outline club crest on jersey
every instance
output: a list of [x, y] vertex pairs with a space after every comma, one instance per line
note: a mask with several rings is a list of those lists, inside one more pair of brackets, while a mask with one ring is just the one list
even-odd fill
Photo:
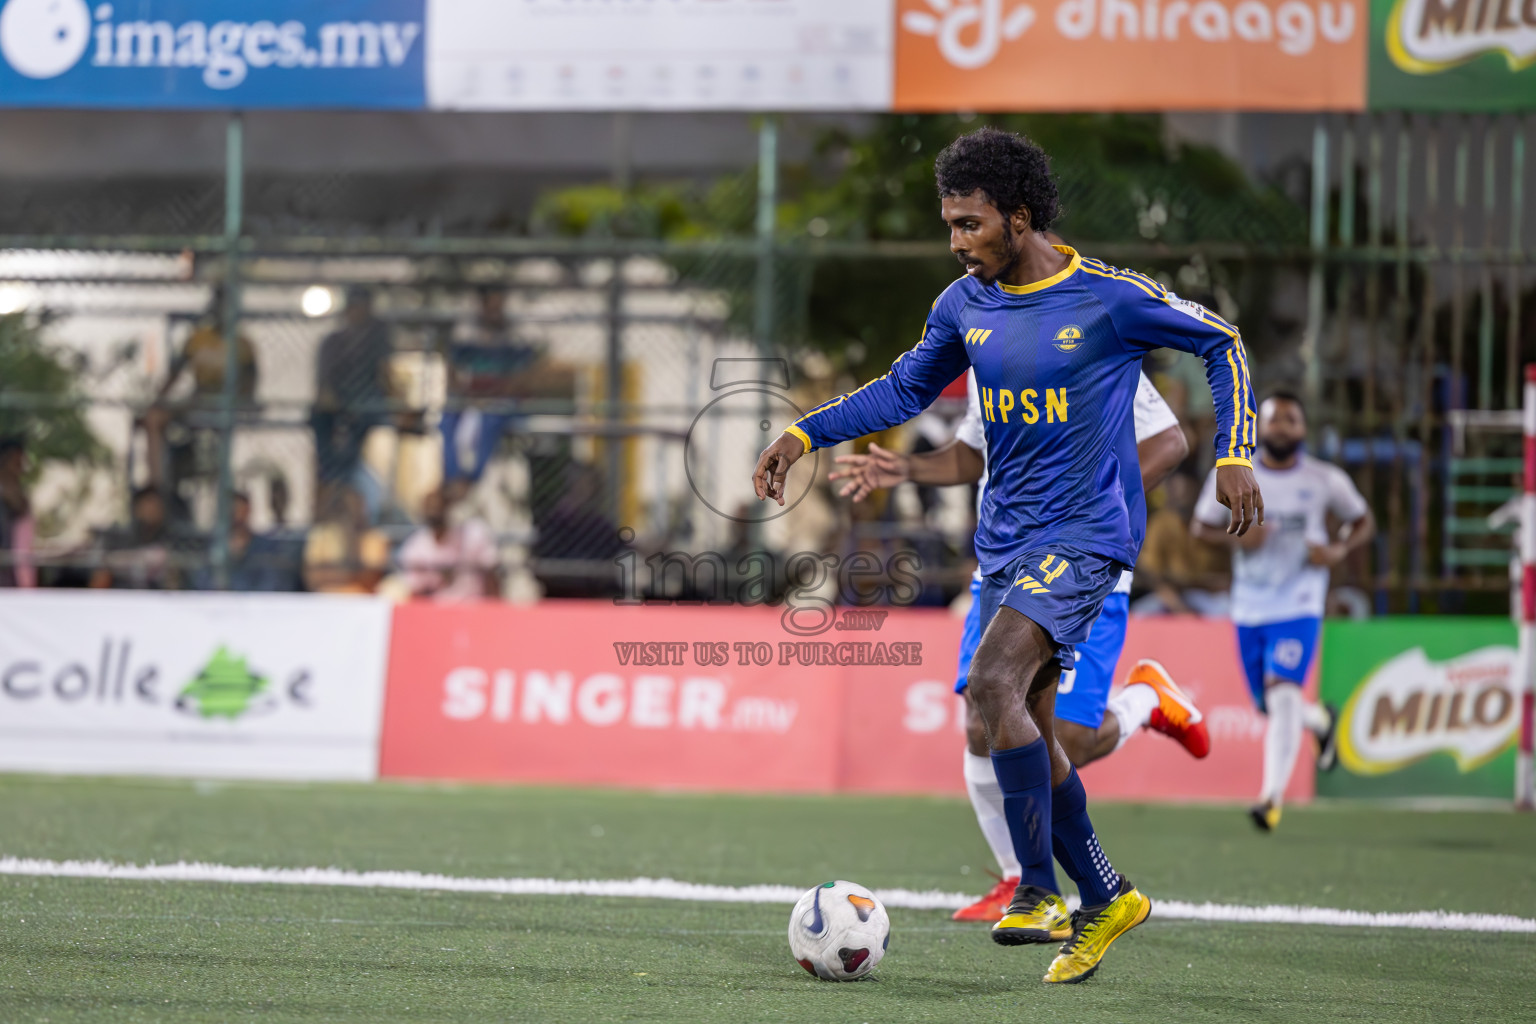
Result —
[[1070, 353], [1079, 348], [1084, 343], [1084, 332], [1080, 327], [1074, 324], [1069, 324], [1059, 329], [1053, 337], [1053, 346], [1060, 351]]

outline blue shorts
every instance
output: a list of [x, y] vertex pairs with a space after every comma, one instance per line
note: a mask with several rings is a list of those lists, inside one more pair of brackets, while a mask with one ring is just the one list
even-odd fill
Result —
[[1076, 668], [1075, 645], [1086, 641], [1107, 597], [1111, 594], [1126, 566], [1112, 559], [1066, 547], [1031, 551], [1017, 558], [1004, 569], [983, 578], [979, 595], [981, 632], [1004, 605], [1035, 621], [1058, 646], [1056, 657], [1064, 670]]
[[1315, 616], [1253, 626], [1236, 626], [1239, 652], [1250, 691], [1259, 709], [1265, 710], [1264, 690], [1267, 678], [1276, 678], [1304, 685], [1316, 649], [1321, 620]]
[[1058, 686], [1054, 714], [1057, 719], [1069, 721], [1096, 730], [1102, 723], [1118, 663], [1124, 646], [1128, 621], [1130, 599], [1128, 594], [1112, 593], [1105, 600], [1100, 615], [1092, 626], [1087, 640], [1076, 646], [1076, 667], [1063, 672]]
[[970, 584], [971, 602], [964, 621], [956, 679], [954, 685], [954, 693], [961, 694], [966, 690], [969, 669], [982, 634], [981, 621], [980, 593], [981, 583], [980, 579], [973, 575]]
[[[1100, 616], [1094, 623], [1085, 642], [1076, 646], [1076, 664], [1074, 669], [1063, 672], [1058, 688], [1055, 710], [1055, 717], [1096, 729], [1102, 723], [1115, 673], [1124, 644], [1128, 621], [1129, 594], [1112, 593], [1105, 600]], [[956, 694], [966, 691], [968, 671], [981, 636], [980, 581], [973, 579], [971, 584], [972, 602], [964, 622], [955, 688]]]

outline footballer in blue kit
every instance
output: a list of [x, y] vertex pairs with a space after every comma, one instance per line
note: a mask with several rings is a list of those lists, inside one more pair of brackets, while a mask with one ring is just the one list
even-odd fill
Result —
[[[1110, 699], [1111, 690], [1126, 635], [1132, 574], [1124, 573], [1102, 608], [1085, 642], [1076, 646], [1076, 667], [1063, 671], [1056, 691], [1055, 737], [1073, 765], [1080, 768], [1115, 751], [1140, 729], [1149, 728], [1177, 740], [1196, 759], [1209, 754], [1209, 736], [1200, 711], [1159, 663], [1145, 658], [1131, 666], [1125, 685]], [[932, 486], [975, 483], [984, 497], [986, 483], [984, 419], [972, 372], [967, 374], [967, 410], [950, 442], [932, 451], [907, 455], [887, 450], [872, 442], [867, 453], [839, 455], [831, 480], [847, 480], [839, 493], [858, 502], [874, 490], [909, 481]], [[984, 896], [954, 912], [953, 920], [994, 923], [1007, 912], [1021, 878], [1007, 825], [1003, 795], [988, 752], [986, 730], [973, 701], [967, 699], [963, 779], [980, 829], [1001, 872], [996, 883]], [[1144, 373], [1140, 376], [1132, 414], [1143, 489], [1151, 490], [1183, 461], [1189, 449], [1176, 417]], [[965, 617], [955, 691], [967, 694], [969, 665], [982, 636], [981, 572], [972, 576], [969, 608]]]
[[[984, 725], [1022, 878], [1013, 901], [991, 934], [1002, 945], [1063, 941], [1043, 980], [1049, 983], [1082, 981], [1097, 970], [1110, 945], [1149, 915], [1152, 902], [1112, 867], [1092, 827], [1082, 783], [1054, 735], [1056, 683], [1122, 575], [1135, 562], [1145, 528], [1145, 507], [1130, 414], [1142, 357], [1155, 346], [1191, 351], [1203, 358], [1217, 413], [1217, 499], [1230, 510], [1229, 530], [1239, 535], [1262, 520], [1262, 500], [1251, 469], [1254, 423], [1246, 358], [1237, 330], [1197, 304], [1180, 299], [1147, 277], [1091, 260], [1044, 237], [1060, 209], [1044, 151], [1021, 136], [986, 128], [955, 140], [936, 160], [936, 180], [951, 250], [966, 270], [934, 303], [920, 340], [881, 377], [809, 411], [763, 451], [753, 474], [758, 498], [784, 502], [786, 473], [805, 453], [896, 425], [922, 412], [945, 386], [973, 367], [982, 407], [990, 477], [976, 534], [984, 631], [969, 671], [968, 686]], [[1056, 881], [1053, 854], [1078, 886], [1083, 907], [1070, 915]]]

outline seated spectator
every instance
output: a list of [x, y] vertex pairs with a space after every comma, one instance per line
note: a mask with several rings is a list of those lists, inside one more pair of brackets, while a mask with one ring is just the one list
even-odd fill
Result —
[[1227, 611], [1230, 576], [1226, 553], [1191, 536], [1189, 525], [1199, 488], [1198, 482], [1187, 473], [1177, 472], [1163, 486], [1165, 501], [1149, 518], [1145, 540], [1135, 570], [1137, 584], [1153, 591], [1134, 602], [1131, 611], [1141, 615], [1164, 614], [1223, 615]]
[[[228, 590], [234, 592], [271, 592], [296, 590], [291, 572], [285, 564], [287, 553], [270, 535], [256, 534], [250, 525], [251, 505], [249, 496], [241, 491], [232, 494], [227, 572]], [[217, 590], [214, 568], [210, 565], [201, 567], [193, 574], [193, 588], [200, 590]]]
[[565, 473], [566, 486], [543, 521], [538, 526], [538, 536], [533, 549], [535, 572], [548, 597], [590, 597], [607, 596], [617, 592], [618, 571], [614, 560], [625, 550], [626, 545], [618, 538], [618, 526], [602, 511], [603, 481], [594, 467], [572, 462]]
[[0, 587], [32, 588], [37, 586], [36, 568], [31, 562], [35, 524], [25, 481], [27, 455], [24, 437], [0, 437]]
[[496, 542], [489, 527], [476, 517], [454, 523], [448, 498], [443, 487], [427, 494], [423, 501], [424, 525], [409, 536], [400, 549], [398, 559], [410, 597], [447, 601], [473, 600], [498, 595]]
[[310, 419], [315, 438], [318, 473], [322, 489], [351, 483], [360, 461], [363, 445], [369, 430], [388, 421], [393, 388], [388, 368], [393, 349], [388, 326], [374, 314], [372, 294], [365, 288], [351, 288], [347, 292], [343, 326], [322, 339], [318, 357], [315, 405]]
[[268, 480], [268, 501], [272, 519], [272, 528], [259, 539], [269, 548], [277, 572], [280, 591], [300, 591], [304, 589], [302, 575], [303, 554], [307, 533], [304, 528], [289, 525], [288, 516], [290, 491], [287, 479], [280, 473], [274, 473]]
[[91, 575], [90, 586], [96, 588], [168, 590], [180, 588], [180, 575], [172, 556], [172, 545], [165, 502], [153, 487], [142, 487], [132, 494], [130, 509], [131, 521], [127, 529], [113, 529], [103, 533], [96, 553], [97, 565]]
[[303, 577], [307, 590], [320, 593], [373, 593], [387, 570], [391, 545], [387, 535], [369, 524], [363, 497], [353, 488], [330, 488], [323, 502], [320, 513], [305, 542], [303, 558]]

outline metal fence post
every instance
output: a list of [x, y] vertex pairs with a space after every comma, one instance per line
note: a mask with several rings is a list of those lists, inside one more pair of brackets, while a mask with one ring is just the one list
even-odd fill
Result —
[[229, 586], [229, 543], [232, 509], [232, 448], [239, 375], [238, 336], [240, 309], [240, 265], [239, 252], [243, 205], [243, 116], [236, 111], [228, 118], [226, 134], [226, 186], [224, 294], [221, 315], [221, 331], [225, 347], [225, 371], [221, 401], [216, 514], [211, 555], [215, 586], [222, 591]]
[[[775, 345], [775, 244], [778, 183], [777, 179], [778, 145], [777, 120], [773, 115], [764, 115], [759, 126], [759, 148], [756, 229], [757, 253], [754, 313], [754, 341], [760, 358], [770, 357]], [[772, 422], [767, 393], [759, 395], [760, 450], [768, 445], [775, 430], [781, 430], [786, 424]], [[749, 524], [750, 547], [756, 548], [762, 545], [762, 524], [755, 521]]]
[[1327, 219], [1329, 200], [1329, 179], [1327, 159], [1328, 141], [1328, 128], [1325, 116], [1319, 114], [1314, 123], [1312, 165], [1312, 194], [1310, 227], [1311, 265], [1309, 277], [1307, 323], [1302, 346], [1306, 398], [1309, 406], [1320, 409], [1322, 388], [1320, 362], [1320, 347], [1324, 309], [1324, 258], [1327, 241]]

